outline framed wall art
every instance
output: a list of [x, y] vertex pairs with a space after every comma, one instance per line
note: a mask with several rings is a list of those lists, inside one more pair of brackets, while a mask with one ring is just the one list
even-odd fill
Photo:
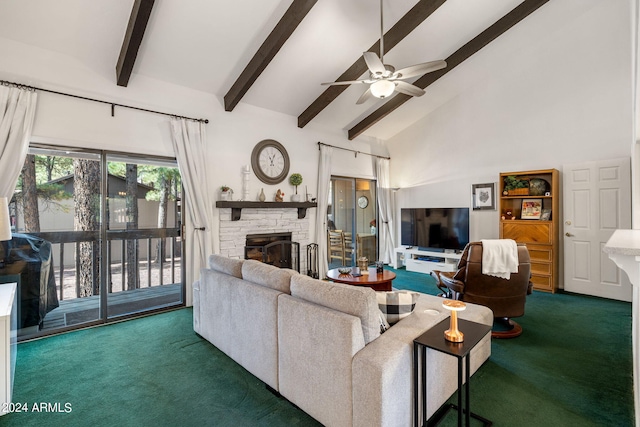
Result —
[[495, 189], [495, 183], [487, 183], [485, 184], [472, 184], [472, 206], [473, 210], [496, 210]]
[[531, 219], [538, 220], [541, 218], [542, 210], [542, 199], [523, 199], [522, 202], [521, 219]]
[[551, 209], [542, 209], [542, 213], [540, 219], [540, 220], [545, 221], [549, 221], [551, 218]]

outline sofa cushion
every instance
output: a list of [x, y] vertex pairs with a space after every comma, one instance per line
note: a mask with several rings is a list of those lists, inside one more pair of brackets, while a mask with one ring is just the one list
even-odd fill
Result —
[[360, 318], [365, 345], [380, 336], [380, 313], [376, 300], [375, 291], [367, 287], [360, 287], [337, 283], [322, 281], [300, 274], [291, 277], [291, 295], [298, 298], [348, 314], [355, 316]]
[[209, 267], [214, 270], [233, 276], [237, 278], [242, 279], [242, 266], [245, 260], [228, 258], [223, 256], [213, 254], [209, 256]]
[[263, 286], [268, 287], [281, 292], [289, 294], [290, 292], [290, 282], [292, 275], [297, 275], [298, 273], [290, 269], [281, 269], [271, 265], [254, 260], [246, 260], [242, 266], [242, 278], [250, 282]]
[[392, 291], [388, 292], [376, 292], [377, 303], [381, 311], [385, 316], [389, 324], [392, 325], [411, 314], [415, 307], [419, 294], [415, 292], [401, 291]]

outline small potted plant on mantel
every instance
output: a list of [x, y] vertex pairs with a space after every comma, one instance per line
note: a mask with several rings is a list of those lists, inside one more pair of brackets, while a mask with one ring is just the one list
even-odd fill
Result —
[[290, 184], [294, 186], [295, 188], [295, 192], [296, 193], [291, 196], [291, 201], [294, 202], [299, 202], [300, 200], [300, 196], [297, 191], [298, 186], [303, 182], [303, 179], [301, 174], [297, 173], [293, 173], [290, 177], [289, 180]]
[[224, 185], [222, 186], [221, 187], [221, 201], [227, 201], [232, 199], [233, 190], [228, 186]]

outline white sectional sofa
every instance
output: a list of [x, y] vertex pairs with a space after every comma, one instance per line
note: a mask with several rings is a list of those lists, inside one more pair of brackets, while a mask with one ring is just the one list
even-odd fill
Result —
[[[238, 260], [212, 255], [209, 260], [209, 268], [202, 270], [201, 279], [193, 284], [194, 312], [194, 330], [280, 394], [326, 426], [413, 426], [413, 340], [450, 314], [442, 307], [442, 298], [421, 294], [412, 313], [380, 335], [379, 310], [373, 289], [316, 280], [290, 270], [280, 269], [252, 260]], [[429, 417], [455, 392], [457, 385], [457, 366], [455, 358], [428, 349], [427, 353], [428, 403], [427, 413]], [[460, 318], [490, 325], [494, 322], [491, 309], [467, 303], [467, 309], [459, 313]], [[472, 374], [490, 355], [490, 333], [471, 352]]]

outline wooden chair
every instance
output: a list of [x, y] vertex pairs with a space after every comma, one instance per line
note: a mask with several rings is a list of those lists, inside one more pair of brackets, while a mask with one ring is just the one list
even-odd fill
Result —
[[344, 248], [344, 258], [343, 265], [350, 265], [352, 264], [354, 249], [353, 240], [353, 236], [351, 232], [343, 232]]
[[345, 257], [344, 236], [342, 230], [328, 230], [327, 239], [327, 243], [329, 258], [329, 263], [331, 263], [333, 259], [339, 259], [344, 267], [345, 264]]

